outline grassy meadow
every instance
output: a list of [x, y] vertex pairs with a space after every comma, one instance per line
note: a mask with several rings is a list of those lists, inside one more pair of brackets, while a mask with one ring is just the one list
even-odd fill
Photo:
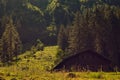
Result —
[[1, 68], [0, 71], [0, 80], [120, 80], [120, 72], [114, 73], [116, 72], [108, 72], [110, 73], [106, 72], [65, 72], [64, 71], [58, 72], [51, 72], [53, 73], [45, 71], [40, 71], [36, 69], [37, 70], [23, 70], [17, 69], [17, 66], [16, 68], [12, 66], [13, 67], [9, 67]]
[[8, 66], [2, 66], [2, 65], [1, 63], [0, 72], [0, 80], [120, 80], [120, 72], [89, 72], [91, 71], [85, 72], [67, 72], [63, 71], [57, 72], [50, 72], [50, 71], [53, 67], [55, 65], [54, 62], [56, 59], [56, 54], [57, 54], [59, 50], [58, 46], [51, 46], [49, 47], [45, 47], [43, 51], [38, 51], [34, 53], [31, 51], [27, 51], [23, 54], [18, 57], [18, 61], [17, 62], [13, 62], [12, 65]]

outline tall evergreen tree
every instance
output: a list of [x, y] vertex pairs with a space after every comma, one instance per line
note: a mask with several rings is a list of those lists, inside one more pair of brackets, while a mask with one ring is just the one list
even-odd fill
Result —
[[68, 43], [67, 42], [67, 37], [66, 33], [67, 33], [65, 28], [62, 24], [61, 26], [58, 34], [58, 42], [57, 43], [59, 47], [63, 50], [65, 50], [65, 48], [66, 48]]
[[2, 62], [11, 62], [13, 57], [16, 57], [16, 59], [21, 49], [21, 43], [19, 35], [17, 31], [16, 30], [15, 25], [14, 27], [13, 22], [11, 18], [10, 18], [8, 23], [7, 23], [5, 27], [6, 27], [4, 32], [2, 36], [2, 52], [1, 56]]
[[[93, 43], [93, 50], [99, 53], [102, 53], [103, 51], [103, 44], [104, 44], [103, 40], [103, 36], [101, 34], [101, 30], [102, 32], [101, 27], [98, 22], [97, 17], [99, 16], [96, 16], [96, 13], [92, 13], [89, 20], [89, 26], [91, 29], [90, 33], [91, 33], [93, 40], [92, 45]], [[99, 18], [99, 20], [100, 20], [100, 19]]]
[[[82, 14], [78, 11], [77, 13], [76, 11], [75, 18], [73, 24], [73, 26], [70, 31], [68, 42], [69, 44], [68, 49], [70, 50], [67, 50], [71, 53], [72, 52], [77, 52], [80, 48], [81, 46], [81, 50], [83, 48], [82, 41], [83, 40], [81, 40], [83, 36], [80, 36], [84, 33], [82, 33], [83, 25], [82, 27], [83, 19]], [[80, 24], [80, 22], [81, 22], [81, 23]]]

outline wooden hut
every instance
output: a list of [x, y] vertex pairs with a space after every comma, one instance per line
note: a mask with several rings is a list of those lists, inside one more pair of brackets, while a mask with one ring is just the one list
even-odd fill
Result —
[[55, 70], [63, 70], [63, 69], [67, 71], [84, 71], [88, 70], [93, 71], [110, 71], [111, 69], [111, 61], [103, 56], [93, 51], [89, 50], [83, 52], [77, 53], [68, 57], [63, 60], [57, 65], [52, 69]]

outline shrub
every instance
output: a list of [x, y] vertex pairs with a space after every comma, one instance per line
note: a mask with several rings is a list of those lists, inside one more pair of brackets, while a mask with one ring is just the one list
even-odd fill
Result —
[[77, 77], [76, 74], [72, 73], [70, 73], [66, 76], [69, 78], [76, 78]]
[[29, 70], [29, 67], [22, 67], [22, 71], [25, 70]]

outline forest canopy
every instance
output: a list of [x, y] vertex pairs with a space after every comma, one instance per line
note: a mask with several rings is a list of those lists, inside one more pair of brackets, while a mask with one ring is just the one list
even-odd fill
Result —
[[[120, 32], [120, 1], [118, 0], [0, 0], [0, 40], [4, 34], [6, 30], [6, 25], [10, 18], [14, 22], [10, 23], [10, 24], [16, 28], [14, 29], [17, 34], [19, 33], [19, 37], [18, 35], [17, 38], [22, 40], [18, 42], [22, 42], [23, 46], [23, 51], [24, 51], [31, 48], [35, 43], [36, 45], [36, 40], [40, 39], [44, 44], [45, 45], [59, 45], [61, 49], [67, 53], [66, 55], [67, 55], [73, 52], [78, 52], [76, 51], [87, 49], [91, 49], [109, 58], [114, 62], [118, 64], [120, 64], [119, 62], [120, 58], [120, 36], [119, 38]], [[1, 47], [0, 50], [1, 52]]]

